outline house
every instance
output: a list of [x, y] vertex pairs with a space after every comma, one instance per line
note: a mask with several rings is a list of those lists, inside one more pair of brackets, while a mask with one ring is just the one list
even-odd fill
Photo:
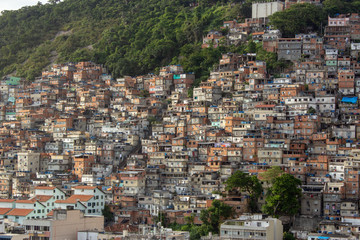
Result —
[[40, 153], [28, 152], [19, 152], [17, 155], [17, 169], [20, 171], [29, 172], [34, 173], [40, 170]]
[[208, 47], [213, 46], [215, 48], [217, 48], [219, 46], [220, 42], [223, 37], [222, 33], [218, 31], [210, 31], [203, 39], [203, 40], [202, 48], [210, 48]]
[[221, 224], [220, 229], [220, 239], [249, 239], [251, 238], [273, 240], [281, 240], [283, 236], [283, 226], [281, 221], [275, 218], [267, 218], [261, 215], [243, 215], [236, 219], [232, 220], [228, 220]]
[[56, 187], [42, 186], [37, 186], [38, 187], [35, 187], [34, 197], [30, 200], [36, 200], [42, 203], [42, 204], [46, 206], [46, 212], [47, 214], [51, 212], [55, 207], [55, 201], [58, 200], [63, 200], [67, 197], [63, 191]]
[[83, 174], [88, 174], [91, 172], [91, 168], [95, 161], [94, 160], [94, 156], [92, 155], [76, 155], [72, 157], [74, 158], [73, 159], [74, 165], [73, 172], [78, 178], [80, 180]]
[[46, 239], [68, 239], [74, 240], [78, 239], [76, 234], [80, 231], [103, 231], [104, 227], [104, 216], [86, 216], [79, 210], [74, 210], [58, 209], [53, 212], [52, 218], [40, 219], [27, 219], [22, 222], [27, 232], [31, 238], [40, 237]]
[[293, 61], [298, 60], [301, 58], [302, 50], [302, 42], [301, 38], [279, 38], [278, 41], [277, 45], [278, 49], [277, 48], [278, 60], [284, 59], [282, 60], [288, 60]]

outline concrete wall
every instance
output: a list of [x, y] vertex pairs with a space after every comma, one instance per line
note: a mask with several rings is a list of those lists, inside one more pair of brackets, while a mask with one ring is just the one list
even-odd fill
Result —
[[104, 216], [94, 217], [86, 217], [78, 210], [74, 210], [72, 211], [67, 211], [66, 214], [62, 214], [55, 217], [54, 221], [51, 224], [51, 239], [60, 239], [77, 240], [77, 231], [86, 231], [84, 230], [93, 231], [103, 231], [104, 223]]
[[284, 10], [282, 9], [284, 8], [282, 3], [280, 2], [267, 2], [265, 3], [253, 3], [252, 6], [252, 18], [263, 18], [268, 17], [274, 13], [280, 11]]

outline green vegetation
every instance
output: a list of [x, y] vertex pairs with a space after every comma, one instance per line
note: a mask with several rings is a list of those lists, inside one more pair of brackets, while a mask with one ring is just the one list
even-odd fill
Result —
[[284, 11], [273, 14], [270, 18], [270, 24], [281, 31], [284, 37], [292, 37], [298, 33], [302, 33], [317, 32], [322, 33], [323, 28], [327, 25], [327, 16], [334, 16], [335, 14], [348, 13], [360, 13], [360, 0], [350, 0], [346, 1], [340, 0], [325, 0], [322, 7], [307, 3], [303, 4], [297, 4], [293, 5], [288, 9]]
[[315, 114], [316, 112], [316, 110], [312, 107], [310, 107], [307, 112], [309, 114]]
[[286, 61], [282, 59], [280, 60], [277, 59], [277, 54], [272, 52], [268, 52], [263, 49], [262, 44], [263, 43], [258, 43], [256, 46], [256, 50], [257, 60], [264, 61], [266, 62], [267, 68], [268, 73], [276, 75], [284, 71], [284, 70], [292, 65], [292, 62], [290, 61]]
[[[273, 167], [266, 172], [261, 174], [265, 181], [269, 182], [271, 185], [268, 191], [265, 204], [263, 207], [263, 213], [276, 217], [283, 216], [293, 216], [300, 210], [301, 187], [300, 189], [301, 181], [289, 174], [284, 173], [279, 167]], [[233, 217], [233, 208], [218, 200], [214, 200], [211, 207], [205, 210], [202, 210], [200, 214], [200, 219], [203, 223], [200, 227], [194, 224], [195, 215], [192, 215], [185, 218], [186, 225], [181, 225], [173, 223], [168, 226], [175, 230], [190, 231], [190, 239], [199, 239], [211, 232], [215, 234], [219, 233], [220, 225], [227, 219]], [[248, 193], [253, 203], [250, 207], [254, 207], [257, 205], [257, 201], [263, 190], [261, 184], [256, 176], [251, 176], [248, 174], [237, 170], [226, 182], [226, 189], [232, 191], [236, 190]], [[292, 235], [288, 233], [284, 233], [284, 239], [292, 239]], [[254, 211], [258, 209], [250, 209]]]
[[167, 226], [167, 220], [164, 213], [160, 212], [157, 214], [159, 215], [153, 218], [153, 222], [157, 225], [160, 221], [161, 225], [162, 226]]
[[219, 233], [220, 225], [223, 221], [229, 218], [233, 215], [233, 211], [231, 206], [229, 206], [222, 202], [218, 200], [214, 200], [209, 208], [201, 211], [200, 218], [203, 223], [210, 232], [217, 234]]
[[265, 181], [271, 183], [278, 177], [285, 173], [279, 166], [272, 166], [271, 168], [266, 171], [262, 173], [260, 173], [261, 178]]
[[266, 203], [263, 207], [263, 212], [270, 215], [275, 217], [284, 216], [292, 216], [298, 213], [300, 206], [300, 200], [302, 191], [300, 187], [301, 181], [293, 176], [289, 174], [282, 174], [281, 176], [277, 177], [273, 180], [272, 186], [269, 188], [266, 199]]
[[323, 9], [313, 4], [296, 4], [291, 6], [288, 10], [282, 12], [278, 12], [274, 14], [270, 17], [270, 23], [280, 30], [284, 34], [282, 36], [291, 37], [298, 33], [305, 33], [313, 31], [320, 31], [323, 23], [326, 18], [324, 15]]
[[145, 98], [150, 96], [149, 91], [145, 90], [141, 90], [140, 95], [138, 96], [143, 97]]
[[[185, 70], [190, 72], [194, 72], [196, 79], [193, 86], [198, 86], [201, 82], [206, 80], [208, 78], [213, 66], [218, 63], [222, 53], [226, 52], [227, 48], [223, 46], [216, 48], [211, 47], [209, 48], [202, 49], [200, 44], [187, 44], [180, 49], [179, 57], [174, 57], [173, 63], [178, 63], [182, 65]], [[190, 96], [193, 93], [189, 93]]]
[[[0, 17], [0, 76], [16, 72], [16, 75], [32, 79], [40, 74], [41, 70], [53, 62], [60, 62], [91, 60], [104, 65], [116, 76], [129, 75], [137, 75], [153, 71], [160, 66], [167, 65], [171, 62], [184, 63], [186, 71], [196, 71], [199, 76], [205, 74], [220, 55], [220, 51], [212, 49], [202, 51], [200, 46], [203, 35], [210, 30], [219, 28], [224, 20], [237, 18], [242, 5], [235, 6], [230, 5], [237, 1], [197, 1], [197, 6], [193, 6], [194, 1], [186, 0], [171, 0], [167, 1], [143, 0], [130, 1], [126, 0], [66, 0], [61, 2], [55, 1], [30, 7], [25, 7], [17, 11], [3, 11]], [[190, 56], [187, 66], [184, 59]], [[193, 50], [197, 53], [192, 55]]]
[[194, 224], [195, 216], [196, 215], [192, 215], [185, 217], [186, 225], [181, 225], [176, 223], [172, 223], [167, 225], [174, 230], [181, 231], [189, 231], [191, 240], [201, 239], [202, 236], [207, 236], [211, 232], [218, 235], [220, 229], [220, 225], [227, 219], [231, 218], [233, 215], [233, 209], [229, 206], [218, 200], [214, 200], [209, 208], [205, 210], [202, 210], [200, 216], [200, 220], [204, 223], [199, 226]]
[[296, 239], [292, 234], [288, 232], [284, 232], [283, 236], [283, 240], [296, 240]]
[[193, 215], [189, 216], [186, 216], [185, 219], [186, 224], [181, 226], [179, 229], [179, 230], [184, 231], [189, 231], [190, 233], [190, 239], [200, 239], [202, 235], [203, 236], [206, 236], [211, 230], [209, 226], [207, 225], [196, 226], [194, 223], [195, 216]]
[[358, 13], [360, 12], [360, 7], [359, 9], [360, 3], [360, 1], [358, 0], [345, 0], [347, 1], [341, 0], [325, 0], [323, 3], [324, 10], [327, 15], [334, 16], [335, 14], [342, 13], [349, 13], [353, 12]]
[[104, 210], [103, 208], [102, 213], [105, 219], [105, 222], [110, 222], [114, 221], [114, 215], [112, 211], [111, 210], [109, 205], [105, 205]]
[[[127, 75], [138, 75], [150, 72], [155, 72], [158, 67], [171, 63], [176, 64], [182, 64], [186, 72], [195, 72], [196, 76], [195, 86], [206, 79], [213, 65], [217, 63], [222, 52], [258, 52], [260, 60], [267, 60], [270, 72], [277, 72], [285, 66], [285, 62], [276, 62], [276, 54], [261, 52], [255, 43], [251, 42], [246, 47], [236, 46], [202, 49], [201, 42], [203, 35], [213, 29], [219, 30], [224, 20], [236, 19], [240, 20], [250, 16], [251, 4], [255, 0], [224, 0], [220, 1], [210, 0], [171, 0], [167, 1], [147, 0], [66, 0], [62, 1], [52, 0], [45, 4], [40, 4], [30, 7], [25, 7], [16, 11], [3, 11], [0, 17], [0, 77], [10, 73], [31, 80], [38, 76], [45, 67], [52, 63], [74, 62], [86, 60], [91, 60], [106, 66], [115, 77]], [[325, 0], [323, 9], [307, 4], [293, 5], [291, 9], [274, 14], [271, 18], [271, 24], [283, 31], [285, 36], [290, 36], [297, 32], [316, 30], [321, 32], [321, 27], [325, 27], [327, 15], [333, 15], [337, 13], [359, 12], [360, 0], [345, 1], [337, 0]], [[226, 33], [227, 29], [221, 30]]]
[[257, 204], [258, 199], [260, 196], [263, 190], [261, 184], [258, 179], [257, 176], [250, 176], [249, 174], [239, 171], [237, 171], [225, 182], [226, 186], [226, 190], [238, 190], [242, 192], [246, 192], [249, 194], [250, 200], [249, 204], [249, 208], [251, 212], [256, 212], [258, 211]]

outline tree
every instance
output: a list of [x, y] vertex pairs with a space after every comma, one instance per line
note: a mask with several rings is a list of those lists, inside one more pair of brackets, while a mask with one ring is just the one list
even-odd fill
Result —
[[[69, 1], [47, 0], [48, 4], [40, 4], [15, 11], [3, 11], [0, 18], [0, 77], [14, 72], [18, 75], [31, 79], [41, 75], [41, 71], [55, 59], [56, 63], [62, 63], [83, 60], [91, 60], [104, 65], [112, 73], [114, 78], [126, 75], [134, 76], [148, 73], [153, 71], [157, 68], [169, 64], [174, 58], [178, 57], [178, 61], [173, 64], [181, 64], [180, 57], [189, 58], [189, 64], [183, 68], [187, 72], [195, 72], [197, 80], [209, 73], [209, 69], [214, 62], [218, 62], [220, 56], [220, 50], [201, 50], [202, 37], [210, 30], [219, 28], [225, 19], [234, 19], [238, 14], [236, 10], [241, 6], [234, 7], [229, 4], [220, 4], [214, 0], [204, 1], [208, 3], [195, 8], [189, 5], [190, 1], [180, 1], [172, 0], [164, 1], [152, 0], [120, 1], [98, 0], [75, 0]], [[193, 50], [183, 56], [183, 48], [186, 44], [196, 48], [196, 54], [192, 55]], [[45, 49], [47, 54], [39, 54], [44, 58], [39, 58], [38, 49]]]
[[59, 0], [48, 0], [48, 3], [53, 4], [55, 4], [61, 1]]
[[147, 120], [148, 120], [150, 124], [155, 124], [157, 119], [155, 119], [157, 118], [153, 116], [149, 116]]
[[285, 68], [289, 67], [292, 63], [291, 61], [286, 61], [282, 59], [280, 60], [276, 59], [278, 58], [276, 53], [270, 52], [267, 51], [263, 49], [263, 47], [262, 43], [258, 43], [256, 47], [256, 59], [258, 60], [265, 61], [266, 63], [268, 73], [273, 74], [275, 74], [283, 72]]
[[240, 190], [240, 191], [249, 193], [250, 200], [249, 203], [249, 208], [251, 212], [256, 212], [258, 211], [257, 206], [257, 201], [262, 192], [262, 186], [257, 177], [255, 176], [251, 176], [248, 174], [241, 171], [236, 171], [233, 175], [229, 177], [227, 181], [225, 182], [226, 186], [226, 190]]
[[316, 110], [312, 107], [310, 107], [307, 112], [307, 113], [311, 114], [315, 114], [316, 112]]
[[284, 232], [283, 236], [283, 240], [296, 240], [294, 236], [290, 233], [288, 232]]
[[255, 42], [251, 40], [248, 42], [246, 49], [244, 50], [249, 53], [256, 53], [256, 49], [257, 51], [256, 47], [257, 47]]
[[192, 98], [193, 98], [193, 87], [190, 87], [187, 92], [187, 97]]
[[102, 213], [105, 219], [105, 222], [110, 222], [114, 221], [114, 215], [112, 211], [111, 210], [109, 205], [105, 205], [104, 210], [103, 208]]
[[348, 8], [350, 8], [351, 7], [349, 2], [348, 2], [341, 0], [325, 0], [323, 3], [323, 7], [327, 15], [334, 16], [335, 14], [347, 12], [352, 12], [352, 10]]
[[278, 177], [284, 173], [284, 171], [278, 166], [273, 166], [265, 172], [261, 173], [260, 174], [261, 178], [265, 181], [270, 183], [272, 182]]
[[140, 95], [138, 96], [146, 98], [150, 96], [150, 95], [149, 91], [145, 90], [141, 90], [140, 93]]
[[191, 225], [195, 224], [194, 223], [195, 218], [194, 214], [189, 215], [191, 216], [186, 216], [185, 219], [186, 224]]
[[301, 185], [301, 181], [293, 176], [289, 174], [284, 174], [275, 178], [272, 185], [269, 190], [266, 198], [266, 202], [263, 208], [263, 212], [270, 215], [275, 217], [284, 216], [292, 216], [299, 212], [300, 207], [301, 189], [299, 186]]
[[311, 31], [321, 31], [322, 23], [326, 20], [326, 16], [321, 8], [313, 4], [305, 3], [303, 4], [295, 4], [285, 11], [277, 12], [270, 16], [270, 24], [281, 31], [284, 37], [292, 37], [298, 33], [307, 33]]
[[200, 218], [204, 225], [207, 226], [207, 229], [212, 232], [217, 234], [218, 232], [219, 234], [220, 225], [223, 221], [231, 217], [233, 213], [232, 208], [232, 207], [218, 200], [214, 200], [209, 208], [205, 210], [202, 210], [200, 214]]
[[195, 225], [191, 228], [189, 232], [190, 232], [190, 240], [196, 240], [201, 239], [202, 236], [204, 236], [208, 235], [211, 230], [209, 225], [204, 225], [204, 224], [200, 226], [195, 226]]
[[160, 222], [161, 224], [161, 226], [167, 227], [168, 222], [167, 222], [165, 214], [160, 211], [159, 210], [158, 216], [153, 218], [153, 220], [156, 224]]

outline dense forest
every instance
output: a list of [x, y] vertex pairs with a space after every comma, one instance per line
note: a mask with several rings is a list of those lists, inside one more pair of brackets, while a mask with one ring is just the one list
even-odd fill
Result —
[[[247, 17], [251, 17], [251, 3], [255, 0], [101, 0], [50, 0], [47, 4], [39, 4], [35, 6], [25, 7], [15, 11], [3, 11], [0, 17], [0, 77], [9, 74], [14, 74], [31, 80], [40, 75], [41, 71], [53, 62], [59, 63], [72, 61], [91, 60], [106, 66], [114, 77], [125, 75], [137, 75], [157, 71], [158, 67], [170, 64], [182, 64], [187, 72], [195, 72], [198, 82], [205, 78], [213, 64], [217, 62], [222, 53], [227, 51], [240, 52], [246, 51], [249, 46], [225, 46], [218, 48], [201, 49], [201, 41], [204, 34], [210, 30], [219, 28], [224, 20], [238, 19], [240, 21]], [[273, 25], [284, 31], [285, 35], [292, 35], [293, 29], [302, 30], [306, 26], [313, 26], [314, 30], [320, 30], [328, 15], [359, 10], [360, 0], [349, 1], [335, 0], [324, 0], [324, 7], [320, 8], [306, 4], [306, 8], [285, 11], [274, 16], [271, 20]], [[294, 11], [304, 20], [298, 27], [298, 19], [293, 16]], [[261, 53], [266, 58], [274, 60], [274, 56]]]
[[[53, 0], [46, 4], [40, 4], [15, 11], [3, 11], [0, 17], [0, 76], [16, 72], [17, 75], [31, 79], [39, 75], [42, 69], [52, 62], [62, 62], [86, 60], [91, 60], [105, 65], [115, 76], [140, 74], [155, 71], [157, 67], [169, 64], [176, 55], [199, 52], [197, 58], [206, 60], [207, 55], [218, 54], [218, 52], [200, 53], [200, 42], [205, 31], [220, 27], [223, 20], [236, 18], [245, 6], [249, 9], [249, 5], [232, 5], [237, 1], [217, 1], [203, 0], [197, 1], [183, 0], [65, 0], [60, 2]], [[191, 71], [197, 69], [187, 69]]]

